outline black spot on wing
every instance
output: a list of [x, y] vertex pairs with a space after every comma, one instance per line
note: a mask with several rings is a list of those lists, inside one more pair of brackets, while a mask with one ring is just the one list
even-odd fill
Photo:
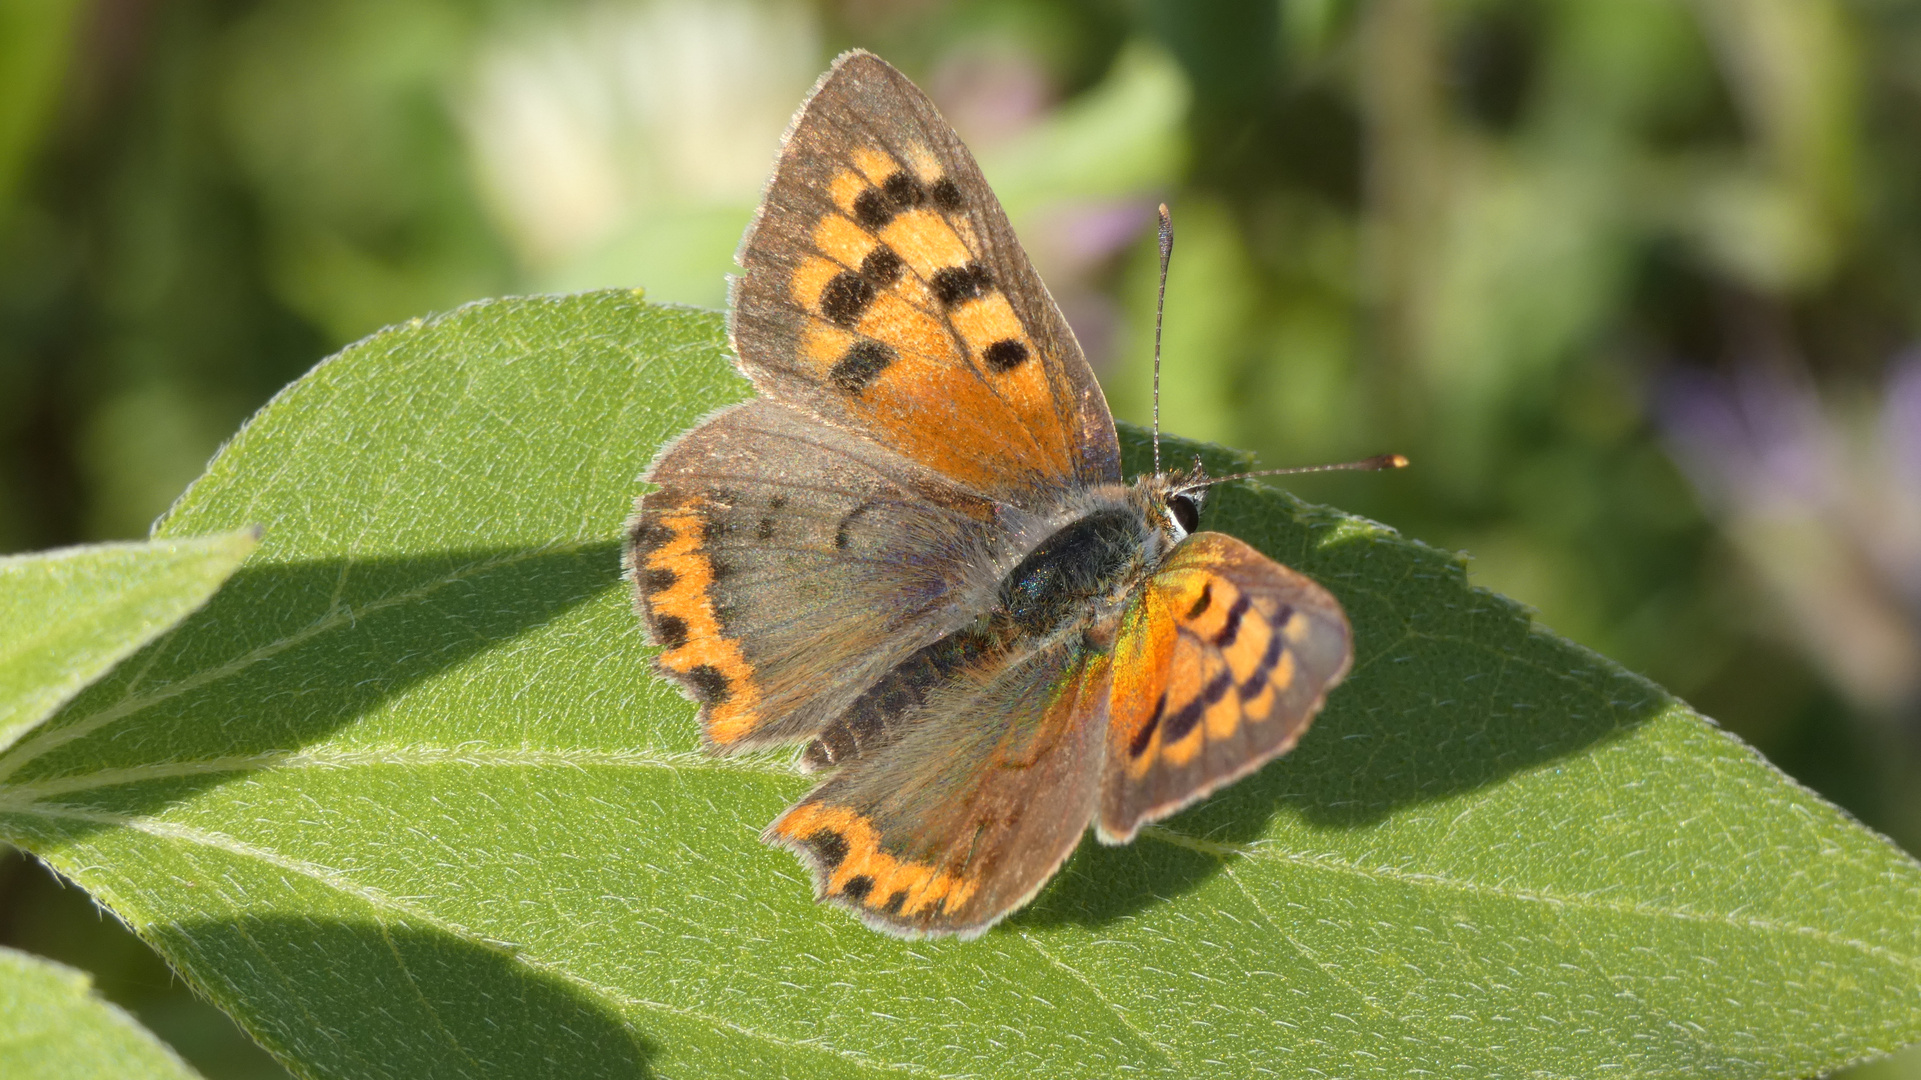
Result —
[[1029, 358], [1029, 350], [1023, 341], [1009, 338], [996, 341], [987, 347], [984, 353], [984, 358], [990, 369], [996, 372], [1006, 372], [1018, 367]]
[[763, 516], [758, 522], [755, 533], [756, 538], [764, 541], [772, 538], [775, 532], [775, 520], [770, 516]]
[[909, 172], [902, 170], [890, 175], [883, 183], [881, 189], [898, 212], [920, 205], [925, 197], [925, 193], [917, 178]]
[[934, 206], [945, 212], [959, 211], [964, 205], [964, 200], [959, 187], [954, 181], [946, 177], [941, 177], [931, 185], [930, 196]]
[[1163, 743], [1177, 742], [1193, 730], [1209, 707], [1221, 701], [1233, 686], [1232, 672], [1224, 669], [1206, 684], [1199, 695], [1185, 704], [1182, 708], [1167, 719], [1163, 736]]
[[1267, 686], [1271, 672], [1278, 663], [1283, 649], [1281, 634], [1273, 633], [1261, 659], [1256, 665], [1248, 680], [1238, 688], [1238, 694], [1244, 700], [1250, 701], [1260, 695]]
[[1224, 649], [1231, 647], [1236, 640], [1243, 620], [1251, 605], [1251, 600], [1248, 594], [1243, 592], [1237, 598], [1228, 611], [1222, 628], [1215, 637], [1214, 642], [1217, 647]]
[[843, 271], [831, 279], [820, 295], [819, 303], [823, 317], [844, 328], [851, 328], [856, 325], [867, 308], [878, 294], [877, 286], [857, 271]]
[[1163, 719], [1166, 703], [1166, 692], [1163, 691], [1150, 718], [1136, 734], [1130, 743], [1129, 748], [1130, 757], [1139, 758], [1145, 751], [1155, 731]]
[[839, 389], [851, 395], [857, 395], [897, 359], [898, 354], [893, 348], [883, 343], [863, 338], [852, 346], [835, 364], [829, 374], [829, 380]]
[[854, 215], [857, 222], [870, 231], [885, 227], [897, 214], [920, 205], [926, 198], [926, 193], [916, 178], [908, 171], [900, 170], [890, 175], [879, 187], [869, 188], [856, 197], [854, 204]]
[[840, 894], [848, 897], [858, 902], [863, 901], [871, 891], [875, 883], [872, 877], [867, 875], [858, 875], [849, 879], [841, 888]]
[[864, 258], [860, 267], [860, 277], [878, 287], [888, 287], [899, 279], [904, 268], [904, 262], [894, 251], [883, 245], [875, 248]]
[[907, 890], [896, 890], [890, 894], [886, 903], [880, 909], [884, 914], [896, 915], [900, 912], [907, 898]]
[[656, 643], [666, 651], [672, 651], [680, 648], [686, 644], [688, 637], [688, 628], [684, 619], [671, 615], [664, 615], [656, 619], [653, 625], [653, 631]]
[[892, 208], [884, 193], [880, 189], [870, 188], [856, 197], [853, 208], [856, 221], [863, 227], [871, 231], [883, 228], [894, 216]]
[[642, 587], [649, 594], [657, 593], [670, 588], [678, 581], [678, 574], [670, 568], [657, 567], [646, 569], [642, 575]]
[[685, 678], [695, 691], [700, 700], [706, 703], [716, 705], [724, 703], [731, 698], [731, 685], [726, 675], [713, 666], [703, 664], [689, 669], [685, 674]]
[[987, 269], [977, 262], [970, 262], [962, 266], [943, 268], [935, 272], [930, 283], [934, 294], [944, 307], [951, 308], [985, 295], [993, 289], [993, 280]]
[[1200, 617], [1209, 607], [1212, 601], [1211, 581], [1204, 583], [1202, 592], [1185, 616], [1185, 621], [1192, 621]]
[[835, 545], [837, 550], [844, 550], [848, 548], [852, 540], [851, 529], [858, 518], [869, 510], [872, 504], [862, 502], [843, 516], [837, 525], [835, 536]]
[[629, 538], [630, 547], [640, 556], [644, 556], [676, 538], [674, 530], [662, 524], [651, 516], [645, 516], [634, 522]]
[[824, 870], [830, 873], [845, 859], [849, 849], [845, 838], [839, 833], [830, 829], [823, 829], [814, 832], [805, 838], [804, 842], [813, 853]]

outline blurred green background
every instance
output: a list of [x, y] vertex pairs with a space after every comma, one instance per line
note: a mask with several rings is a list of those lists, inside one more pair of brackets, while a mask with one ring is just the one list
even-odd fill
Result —
[[[323, 356], [386, 324], [501, 293], [644, 285], [652, 298], [714, 306], [787, 118], [832, 55], [853, 44], [878, 50], [930, 91], [975, 150], [1124, 418], [1146, 419], [1154, 285], [1152, 206], [1171, 202], [1179, 237], [1168, 292], [1164, 421], [1172, 431], [1255, 449], [1267, 464], [1318, 463], [1398, 449], [1416, 463], [1397, 475], [1306, 477], [1292, 487], [1471, 556], [1474, 579], [1535, 607], [1545, 624], [1663, 683], [1908, 850], [1921, 850], [1921, 9], [1915, 0], [849, 0], [815, 3], [745, 0], [0, 0], [0, 551], [141, 535], [249, 412]], [[27, 859], [0, 855], [0, 941], [78, 965], [212, 1078], [285, 1075], [123, 929]], [[1921, 1077], [1921, 1054], [1850, 1072], [1850, 1077]]]

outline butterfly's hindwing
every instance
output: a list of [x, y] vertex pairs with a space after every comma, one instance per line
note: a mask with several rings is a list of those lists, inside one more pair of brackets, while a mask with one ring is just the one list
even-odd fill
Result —
[[741, 247], [731, 324], [743, 369], [762, 393], [883, 442], [905, 455], [985, 494], [1030, 506], [1073, 485], [1119, 481], [1118, 446], [1104, 399], [1069, 329], [1017, 243], [1002, 211], [964, 146], [921, 93], [899, 73], [867, 53], [850, 53], [837, 62], [795, 119], [758, 218]]
[[647, 475], [661, 490], [643, 496], [629, 530], [627, 561], [662, 669], [703, 703], [703, 729], [710, 747], [738, 749], [812, 736], [871, 684], [917, 649], [965, 624], [993, 581], [981, 568], [998, 530], [994, 506], [872, 443], [820, 425], [780, 405], [762, 399], [720, 413], [665, 450]]
[[1131, 839], [1142, 824], [1163, 818], [1290, 749], [1306, 729], [1332, 687], [1344, 676], [1351, 658], [1350, 629], [1338, 602], [1316, 583], [1221, 533], [1199, 533], [1188, 538], [1143, 588], [1124, 621], [1115, 647], [1111, 718], [1099, 824], [1102, 839], [1118, 844]]
[[1021, 659], [990, 655], [947, 681], [895, 741], [852, 762], [776, 820], [762, 838], [796, 851], [814, 871], [819, 898], [845, 905], [877, 929], [901, 935], [978, 934], [1032, 897], [1073, 850], [1094, 812], [1103, 750], [1106, 659], [1069, 644], [1057, 644]]

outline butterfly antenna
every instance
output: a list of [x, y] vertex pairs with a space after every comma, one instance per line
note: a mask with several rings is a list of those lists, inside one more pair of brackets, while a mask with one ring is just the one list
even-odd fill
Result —
[[1207, 477], [1193, 483], [1180, 485], [1178, 491], [1189, 491], [1208, 487], [1225, 482], [1265, 476], [1303, 474], [1336, 471], [1376, 471], [1403, 468], [1410, 464], [1404, 455], [1394, 453], [1377, 455], [1360, 461], [1311, 466], [1282, 468], [1245, 472], [1215, 477]]
[[1159, 281], [1157, 299], [1153, 368], [1153, 394], [1152, 415], [1153, 437], [1153, 471], [1157, 476], [1160, 472], [1159, 420], [1161, 351], [1162, 329], [1166, 285], [1173, 242], [1173, 236], [1170, 213], [1166, 203], [1161, 203], [1158, 208]]

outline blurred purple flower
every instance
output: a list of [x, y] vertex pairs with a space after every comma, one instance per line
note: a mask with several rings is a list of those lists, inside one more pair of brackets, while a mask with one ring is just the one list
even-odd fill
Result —
[[1882, 413], [1880, 436], [1886, 455], [1889, 502], [1881, 508], [1886, 523], [1876, 531], [1872, 548], [1877, 560], [1896, 583], [1911, 610], [1921, 619], [1921, 347], [1914, 347], [1896, 359], [1889, 379]]
[[1882, 438], [1889, 454], [1890, 464], [1898, 482], [1903, 482], [1909, 491], [1921, 493], [1921, 345], [1909, 349], [1896, 358], [1889, 380], [1882, 418]]
[[1853, 699], [1880, 715], [1897, 715], [1921, 702], [1921, 347], [1900, 355], [1892, 362], [1877, 423], [1847, 425], [1820, 400], [1809, 380], [1782, 366], [1751, 365], [1728, 378], [1679, 371], [1660, 383], [1655, 413], [1672, 454], [1733, 546], [1780, 604], [1785, 632]]
[[1039, 226], [1044, 235], [1040, 240], [1059, 264], [1070, 272], [1083, 270], [1108, 259], [1137, 240], [1155, 217], [1154, 199], [1142, 197], [1061, 204], [1048, 208]]
[[930, 84], [932, 94], [945, 117], [971, 146], [978, 148], [1007, 140], [1041, 119], [1052, 104], [1054, 96], [1046, 70], [1037, 57], [1017, 46], [1004, 42], [963, 48], [949, 54], [934, 71]]
[[1720, 508], [1738, 505], [1753, 509], [1786, 502], [1819, 502], [1837, 465], [1828, 426], [1811, 388], [1777, 374], [1750, 368], [1727, 380], [1695, 371], [1676, 372], [1659, 388], [1658, 419], [1676, 458], [1699, 492]]

